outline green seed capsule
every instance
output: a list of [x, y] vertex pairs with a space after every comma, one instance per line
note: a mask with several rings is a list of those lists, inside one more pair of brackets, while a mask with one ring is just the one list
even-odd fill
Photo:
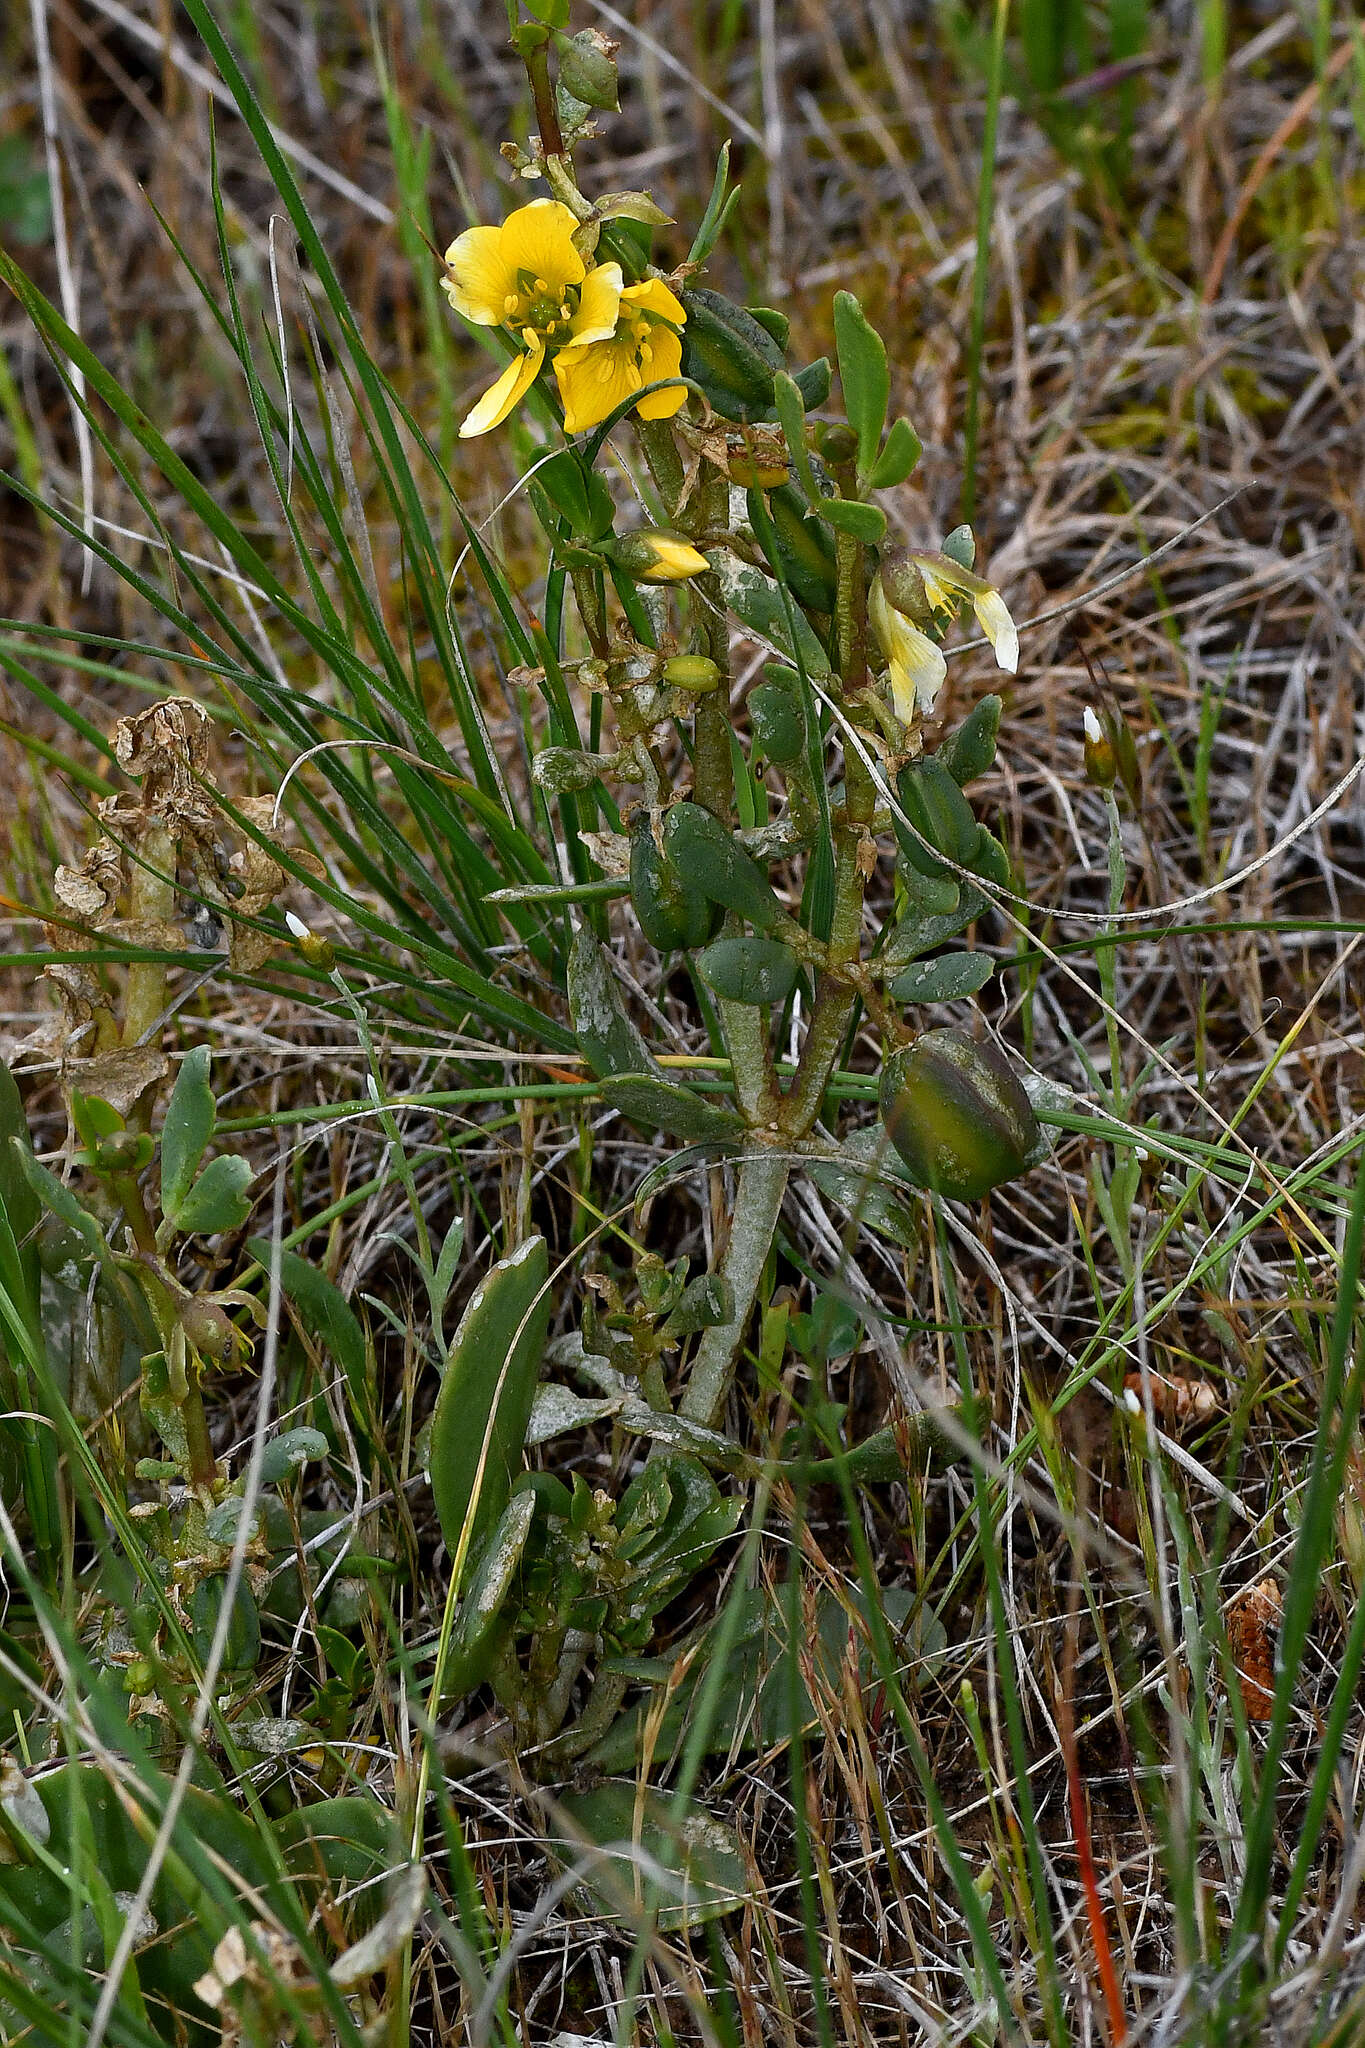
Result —
[[715, 690], [722, 680], [722, 671], [715, 661], [704, 655], [675, 655], [664, 663], [663, 678], [666, 683], [694, 694], [707, 694]]
[[1022, 1173], [1039, 1136], [1039, 1128], [1027, 1096], [1010, 1065], [992, 1044], [977, 1042], [956, 1027], [940, 1027], [925, 1033], [887, 1062], [880, 1082], [879, 1105], [886, 1132], [916, 1184], [954, 1200], [974, 1200]]

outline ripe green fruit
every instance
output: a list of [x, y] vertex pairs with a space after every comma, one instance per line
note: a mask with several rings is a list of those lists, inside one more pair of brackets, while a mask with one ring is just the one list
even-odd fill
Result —
[[952, 1200], [974, 1200], [1022, 1173], [1041, 1134], [1028, 1097], [1008, 1062], [991, 1043], [979, 1043], [954, 1026], [927, 1031], [885, 1063], [879, 1093], [879, 1107], [886, 1131], [914, 1183]]

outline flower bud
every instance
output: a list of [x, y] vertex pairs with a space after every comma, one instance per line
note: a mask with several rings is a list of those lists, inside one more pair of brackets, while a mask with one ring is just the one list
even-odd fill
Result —
[[187, 1341], [196, 1353], [216, 1362], [226, 1360], [241, 1341], [241, 1334], [221, 1306], [207, 1298], [190, 1296], [179, 1304], [179, 1320]]
[[1095, 786], [1104, 789], [1112, 788], [1117, 776], [1118, 764], [1114, 747], [1092, 708], [1086, 705], [1084, 712], [1084, 759], [1087, 778]]
[[697, 695], [707, 694], [716, 689], [722, 680], [722, 671], [716, 663], [707, 656], [693, 654], [672, 657], [664, 664], [663, 677], [668, 684]]
[[665, 529], [645, 528], [625, 535], [615, 536], [605, 545], [604, 552], [639, 584], [667, 584], [686, 580], [709, 569], [709, 561], [684, 534]]
[[138, 1174], [149, 1164], [154, 1150], [154, 1143], [149, 1134], [128, 1130], [119, 1130], [99, 1139], [90, 1150], [90, 1162], [96, 1172], [113, 1175]]
[[314, 932], [303, 920], [290, 911], [285, 911], [285, 922], [298, 947], [299, 953], [308, 964], [325, 972], [330, 972], [335, 964], [335, 951], [330, 941]]
[[852, 427], [839, 422], [818, 426], [814, 436], [818, 454], [831, 465], [839, 465], [852, 461], [858, 453], [858, 438]]
[[619, 46], [591, 27], [572, 37], [558, 37], [559, 81], [566, 91], [582, 104], [601, 111], [618, 111], [618, 73], [613, 54]]
[[927, 1031], [885, 1063], [878, 1104], [889, 1137], [915, 1184], [954, 1200], [974, 1200], [1024, 1171], [1040, 1131], [1026, 1093], [1006, 1060], [991, 1043], [979, 1043], [955, 1026]]

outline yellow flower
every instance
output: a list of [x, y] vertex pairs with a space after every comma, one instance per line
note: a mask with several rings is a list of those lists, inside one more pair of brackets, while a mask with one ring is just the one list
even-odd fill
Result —
[[939, 646], [890, 604], [878, 576], [873, 580], [868, 599], [868, 618], [888, 663], [893, 710], [904, 725], [912, 725], [918, 715], [931, 713], [946, 674], [946, 661]]
[[588, 268], [572, 240], [578, 222], [561, 202], [542, 198], [514, 211], [500, 226], [477, 226], [460, 235], [446, 252], [443, 286], [456, 310], [475, 325], [507, 328], [520, 344], [518, 353], [467, 416], [460, 429], [463, 438], [479, 435], [502, 423], [534, 383], [548, 352], [574, 342], [582, 347], [609, 341], [616, 331], [623, 284], [621, 269], [615, 262]]
[[955, 592], [970, 596], [978, 624], [992, 646], [999, 668], [1011, 673], [1017, 671], [1019, 650], [1017, 630], [1000, 593], [971, 571], [963, 568], [944, 554], [915, 554], [910, 558], [922, 578], [926, 595], [935, 608], [952, 610]]
[[[687, 317], [681, 303], [661, 280], [650, 279], [620, 291], [619, 321], [609, 333], [579, 331], [555, 356], [554, 369], [564, 406], [566, 433], [573, 435], [598, 425], [633, 394], [654, 383], [678, 377], [682, 356], [681, 331]], [[685, 403], [685, 389], [657, 391], [641, 401], [637, 410], [646, 419], [670, 418]]]
[[709, 569], [709, 559], [696, 548], [686, 536], [669, 529], [646, 528], [613, 538], [605, 552], [637, 582], [647, 584], [667, 584], [686, 580]]

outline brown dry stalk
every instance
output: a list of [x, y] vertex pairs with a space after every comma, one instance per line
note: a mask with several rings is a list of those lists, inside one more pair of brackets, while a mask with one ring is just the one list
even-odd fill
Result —
[[1311, 113], [1325, 90], [1344, 70], [1357, 46], [1349, 36], [1334, 54], [1320, 77], [1301, 93], [1255, 160], [1217, 245], [1201, 295], [1201, 307], [1209, 308], [1219, 296], [1224, 272], [1233, 252], [1238, 234], [1257, 193], [1281, 151]]

